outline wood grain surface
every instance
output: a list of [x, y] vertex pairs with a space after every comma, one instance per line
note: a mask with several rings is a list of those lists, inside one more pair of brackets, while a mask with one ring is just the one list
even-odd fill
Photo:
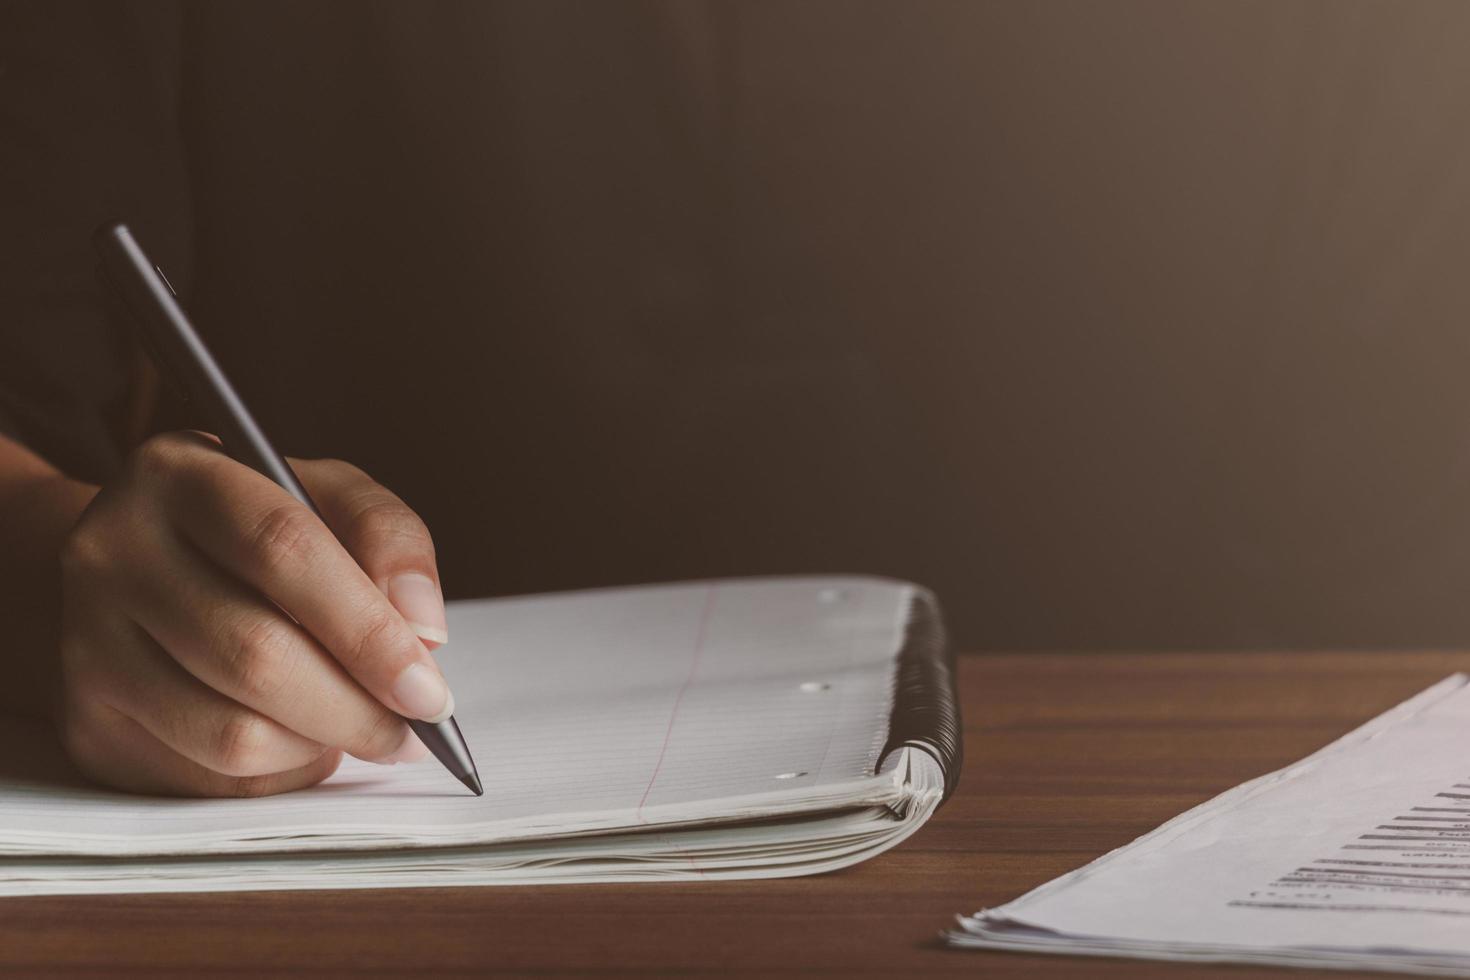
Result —
[[0, 974], [43, 972], [226, 973], [525, 974], [529, 975], [691, 973], [1068, 977], [1306, 977], [1306, 972], [946, 950], [935, 939], [954, 914], [1001, 902], [1114, 848], [1232, 785], [1295, 760], [1452, 671], [1470, 668], [1465, 654], [1409, 653], [1000, 654], [962, 657], [967, 760], [959, 790], [927, 827], [897, 849], [848, 871], [818, 877], [732, 883], [0, 899]]

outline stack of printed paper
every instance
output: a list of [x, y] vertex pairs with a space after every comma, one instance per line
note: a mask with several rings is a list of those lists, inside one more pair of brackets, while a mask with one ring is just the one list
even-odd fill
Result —
[[1178, 817], [1144, 837], [1006, 905], [963, 918], [948, 938], [956, 946], [1201, 961], [1232, 961], [1470, 976], [1470, 688], [1465, 675], [1454, 675], [1291, 767], [1246, 783]]

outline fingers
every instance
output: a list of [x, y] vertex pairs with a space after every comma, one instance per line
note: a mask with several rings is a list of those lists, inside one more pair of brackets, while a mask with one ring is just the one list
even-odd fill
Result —
[[169, 485], [167, 502], [177, 528], [215, 563], [268, 598], [304, 628], [373, 697], [403, 715], [438, 723], [453, 713], [453, 698], [433, 659], [401, 615], [319, 518], [267, 479], [220, 455], [187, 468]]
[[91, 646], [107, 655], [94, 657], [90, 667], [96, 700], [134, 720], [163, 745], [201, 767], [226, 777], [254, 777], [295, 770], [312, 764], [328, 751], [326, 746], [296, 733], [278, 722], [211, 689], [184, 670], [137, 625], [125, 621], [110, 631], [109, 641]]
[[341, 753], [331, 749], [305, 765], [287, 771], [238, 776], [216, 772], [172, 750], [136, 721], [97, 701], [78, 709], [84, 716], [69, 718], [65, 729], [68, 753], [84, 774], [93, 779], [128, 791], [145, 794], [220, 797], [255, 797], [277, 794], [314, 785], [331, 776], [341, 762]]
[[[404, 721], [361, 687], [308, 633], [258, 596], [204, 561], [177, 556], [171, 563], [180, 570], [166, 591], [143, 586], [132, 610], [137, 622], [186, 672], [222, 696], [313, 742], [331, 746], [368, 761], [396, 761], [401, 753], [412, 753], [417, 745]], [[266, 733], [237, 718], [245, 739], [264, 738]]]
[[402, 500], [356, 467], [338, 460], [291, 460], [291, 464], [321, 512], [324, 521], [352, 557], [386, 596], [430, 651], [448, 640], [446, 619], [433, 542], [425, 523]]
[[62, 557], [64, 735], [74, 758], [96, 779], [136, 791], [214, 795], [259, 795], [310, 785], [333, 772], [344, 750], [373, 761], [400, 761], [427, 754], [399, 715], [438, 721], [453, 711], [453, 698], [417, 631], [442, 640], [444, 619], [432, 543], [420, 520], [398, 499], [350, 466], [329, 461], [299, 464], [337, 535], [309, 509], [267, 479], [227, 458], [209, 436], [181, 433], [155, 438], [133, 455], [123, 475], [103, 489], [70, 535]]

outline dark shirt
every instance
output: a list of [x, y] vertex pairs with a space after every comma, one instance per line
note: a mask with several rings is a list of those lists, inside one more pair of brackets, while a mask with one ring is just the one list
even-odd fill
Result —
[[899, 394], [869, 336], [806, 267], [744, 147], [760, 117], [733, 59], [723, 6], [533, 3], [20, 3], [6, 6], [0, 36], [0, 176], [6, 216], [0, 258], [0, 424], [74, 474], [100, 480], [116, 465], [129, 344], [98, 298], [87, 235], [104, 218], [126, 219], [169, 272], [204, 334], [283, 451], [349, 458], [402, 495], [434, 529], [450, 593], [467, 594], [748, 572], [860, 569], [898, 573], [916, 516], [894, 505], [917, 477]]
[[111, 325], [96, 287], [88, 242], [89, 229], [109, 215], [133, 215], [156, 250], [178, 263], [188, 261], [189, 187], [175, 110], [180, 82], [180, 20], [176, 4], [88, 4], [11, 3], [0, 9], [0, 313], [0, 430], [19, 438], [74, 476], [97, 481], [116, 466], [123, 437], [130, 349], [125, 335]]

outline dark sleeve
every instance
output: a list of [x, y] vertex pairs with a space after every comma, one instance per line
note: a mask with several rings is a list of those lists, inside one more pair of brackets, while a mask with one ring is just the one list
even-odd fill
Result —
[[120, 457], [131, 345], [124, 330], [111, 318], [97, 286], [89, 236], [96, 224], [114, 218], [127, 221], [176, 280], [187, 276], [189, 197], [179, 119], [182, 17], [178, 1], [0, 0], [0, 431], [20, 440], [72, 476], [96, 481], [104, 478]]

